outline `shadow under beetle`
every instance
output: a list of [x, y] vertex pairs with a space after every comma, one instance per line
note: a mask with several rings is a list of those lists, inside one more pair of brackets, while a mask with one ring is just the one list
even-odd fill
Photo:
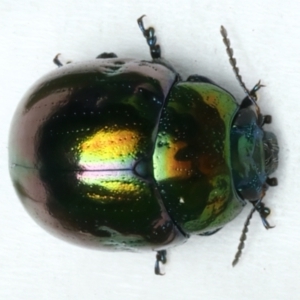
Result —
[[242, 80], [225, 29], [221, 26], [221, 32], [233, 70], [246, 95], [240, 106], [231, 94], [206, 77], [194, 74], [183, 81], [167, 60], [162, 59], [153, 28], [144, 29], [143, 16], [138, 19], [138, 24], [150, 48], [152, 61], [119, 58], [113, 53], [103, 53], [94, 60], [63, 65], [57, 55], [53, 61], [59, 68], [39, 80], [26, 94], [17, 109], [12, 122], [9, 143], [9, 160], [11, 177], [18, 195], [28, 212], [39, 224], [52, 233], [71, 242], [100, 249], [119, 250], [151, 249], [157, 251], [155, 273], [161, 274], [159, 263], [166, 263], [166, 249], [183, 243], [193, 234], [208, 235], [213, 234], [238, 215], [248, 200], [254, 206], [245, 225], [234, 264], [238, 261], [246, 238], [247, 228], [254, 210], [258, 212], [265, 227], [270, 228], [266, 218], [271, 211], [261, 202], [268, 187], [277, 185], [277, 179], [268, 176], [276, 170], [278, 163], [278, 145], [275, 135], [263, 129], [264, 124], [272, 122], [270, 116], [262, 115], [256, 101], [256, 92], [262, 86], [259, 82], [252, 90], [248, 90]]

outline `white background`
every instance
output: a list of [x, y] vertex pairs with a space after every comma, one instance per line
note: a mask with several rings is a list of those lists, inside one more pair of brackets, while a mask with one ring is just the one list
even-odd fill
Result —
[[[71, 1], [54, 0], [50, 1], [0, 0], [0, 102], [0, 171], [0, 299], [185, 299], [300, 299], [300, 195], [299, 191], [300, 149], [300, 1], [253, 0], [249, 1], [187, 0], [160, 1], [156, 0], [138, 1], [115, 0]], [[166, 276], [154, 276], [153, 271], [155, 253], [143, 253], [139, 254], [102, 252], [76, 247], [52, 237], [37, 226], [26, 213], [15, 195], [8, 175], [7, 146], [9, 126], [16, 105], [30, 85], [45, 73], [55, 68], [52, 59], [59, 51], [66, 60], [80, 61], [92, 58], [105, 51], [114, 51], [119, 57], [150, 58], [146, 43], [136, 23], [136, 18], [146, 13], [145, 26], [155, 26], [163, 56], [171, 62], [184, 79], [191, 74], [197, 73], [210, 78], [233, 93], [237, 99], [242, 99], [244, 95], [231, 70], [219, 32], [220, 24], [226, 26], [244, 79], [250, 89], [260, 78], [267, 87], [260, 91], [260, 102], [263, 112], [272, 114], [274, 123], [269, 126], [277, 135], [280, 145], [280, 165], [276, 173], [279, 183], [278, 187], [270, 189], [265, 199], [272, 212], [269, 221], [277, 227], [268, 231], [264, 229], [257, 214], [253, 217], [243, 257], [234, 269], [231, 265], [244, 221], [250, 209], [249, 204], [240, 216], [214, 236], [191, 238], [185, 245], [169, 250], [169, 261], [165, 268]]]

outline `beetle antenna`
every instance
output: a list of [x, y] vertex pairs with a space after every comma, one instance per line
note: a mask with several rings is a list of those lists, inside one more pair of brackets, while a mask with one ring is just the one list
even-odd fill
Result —
[[233, 56], [233, 50], [230, 46], [230, 41], [228, 37], [226, 29], [222, 26], [221, 27], [220, 31], [223, 38], [223, 41], [226, 47], [226, 51], [229, 57], [229, 61], [232, 67], [236, 77], [240, 84], [243, 89], [250, 99], [254, 100], [251, 94], [252, 90], [251, 93], [247, 88], [245, 84], [242, 79], [242, 77], [239, 73], [239, 69], [237, 66], [237, 62], [235, 58]]
[[253, 215], [257, 208], [253, 207], [246, 220], [244, 225], [242, 233], [240, 238], [240, 242], [238, 246], [238, 250], [232, 263], [233, 268], [238, 262], [240, 257], [241, 257], [243, 248], [244, 248], [246, 237], [247, 239], [248, 226], [249, 228], [250, 221]]

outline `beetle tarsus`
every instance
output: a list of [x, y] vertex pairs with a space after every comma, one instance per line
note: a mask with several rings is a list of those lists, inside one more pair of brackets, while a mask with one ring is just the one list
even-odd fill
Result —
[[253, 100], [254, 99], [256, 101], [257, 101], [257, 97], [256, 92], [261, 88], [266, 86], [262, 84], [261, 85], [261, 80], [259, 80], [257, 84], [254, 86], [250, 92], [251, 93], [249, 93]]
[[54, 58], [53, 60], [54, 64], [58, 67], [62, 67], [63, 65], [59, 59], [59, 56], [62, 54], [58, 53]]
[[155, 31], [153, 27], [149, 27], [148, 29], [145, 29], [143, 22], [143, 17], [144, 19], [145, 15], [142, 15], [141, 17], [137, 19], [137, 24], [138, 22], [139, 27], [143, 34], [150, 48], [150, 52], [151, 56], [153, 59], [157, 59], [161, 57], [161, 53], [160, 46], [157, 44], [156, 43], [157, 40], [155, 35]]
[[155, 274], [158, 275], [164, 275], [164, 273], [161, 273], [160, 269], [160, 265], [159, 263], [165, 264], [167, 261], [166, 254], [167, 256], [167, 251], [165, 250], [159, 250], [161, 251], [157, 251], [156, 257], [155, 268]]

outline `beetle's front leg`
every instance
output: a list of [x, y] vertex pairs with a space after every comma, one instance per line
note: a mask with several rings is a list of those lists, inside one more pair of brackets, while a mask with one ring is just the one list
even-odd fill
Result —
[[257, 84], [252, 88], [249, 94], [250, 94], [253, 99], [257, 100], [257, 96], [256, 93], [261, 87], [265, 87], [265, 85], [261, 84], [261, 80], [259, 80]]
[[156, 257], [155, 268], [155, 274], [158, 275], [164, 275], [164, 273], [161, 273], [159, 263], [165, 264], [167, 261], [167, 251], [165, 250], [159, 250], [161, 251], [157, 251]]

